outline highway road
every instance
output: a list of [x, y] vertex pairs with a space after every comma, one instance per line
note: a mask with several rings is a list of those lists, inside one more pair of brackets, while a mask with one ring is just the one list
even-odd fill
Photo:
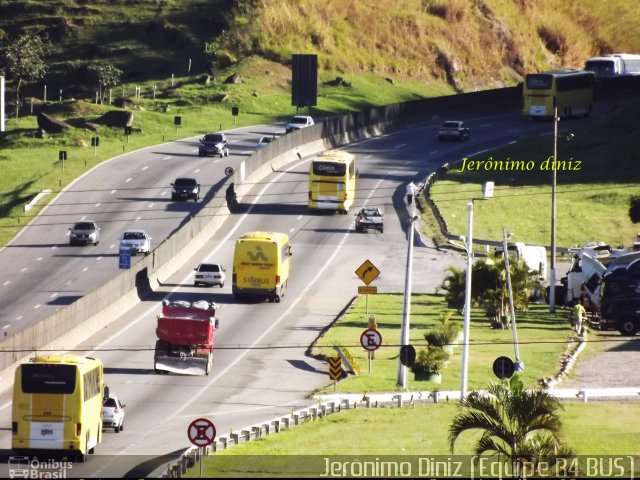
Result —
[[[360, 175], [354, 211], [362, 205], [383, 207], [385, 215], [385, 233], [355, 234], [352, 215], [310, 215], [306, 209], [308, 157], [272, 174], [241, 199], [242, 212], [231, 215], [213, 237], [151, 295], [78, 347], [103, 359], [108, 385], [127, 403], [125, 429], [120, 433], [105, 432], [104, 440], [86, 465], [74, 465], [66, 476], [146, 476], [163, 460], [152, 458], [188, 448], [187, 427], [193, 419], [204, 416], [213, 420], [221, 434], [309, 405], [308, 393], [328, 381], [326, 366], [304, 356], [305, 349], [352, 299], [360, 283], [353, 271], [366, 259], [370, 260], [383, 272], [376, 283], [380, 292], [403, 291], [406, 248], [405, 226], [409, 217], [404, 201], [405, 184], [411, 179], [421, 181], [427, 172], [449, 161], [526, 136], [549, 132], [550, 122], [528, 122], [517, 113], [484, 118], [463, 118], [472, 129], [472, 139], [463, 143], [439, 143], [436, 139], [437, 124], [428, 122], [350, 146], [348, 150], [357, 155]], [[108, 189], [99, 169], [72, 188], [82, 207], [69, 200], [57, 215], [51, 206], [38, 221], [51, 225], [30, 237], [25, 233], [1, 253], [0, 267], [9, 266], [14, 292], [0, 300], [14, 302], [10, 309], [32, 320], [35, 301], [50, 308], [45, 296], [56, 292], [69, 298], [81, 295], [89, 277], [106, 275], [117, 268], [115, 253], [117, 233], [129, 226], [143, 224], [154, 239], [163, 238], [194, 204], [173, 204], [165, 200], [170, 181], [178, 175], [197, 174], [202, 184], [214, 185], [227, 163], [194, 156], [195, 143], [188, 141], [151, 148], [108, 163], [121, 162], [122, 173]], [[281, 303], [238, 304], [233, 301], [230, 280], [223, 289], [193, 288], [193, 266], [208, 259], [230, 267], [235, 239], [247, 231], [267, 230], [288, 232], [294, 251], [289, 289]], [[199, 377], [154, 374], [155, 316], [160, 312], [160, 301], [166, 297], [189, 300], [204, 298], [218, 303], [220, 323], [212, 375]], [[413, 292], [430, 292], [441, 282], [446, 266], [464, 264], [464, 259], [423, 248], [415, 248]], [[69, 223], [85, 214], [104, 225], [100, 247], [65, 247], [65, 232]], [[21, 256], [35, 250], [56, 270], [56, 285], [24, 280], [26, 272], [20, 272]], [[0, 449], [10, 449], [10, 391], [0, 395]], [[247, 149], [249, 138], [267, 127], [239, 132], [231, 154]], [[95, 205], [111, 205], [99, 218]], [[91, 202], [78, 190], [91, 190]], [[229, 164], [240, 160], [229, 156]]]

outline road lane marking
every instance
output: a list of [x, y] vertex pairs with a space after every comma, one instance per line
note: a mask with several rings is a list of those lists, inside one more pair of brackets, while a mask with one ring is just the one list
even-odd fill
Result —
[[8, 280], [4, 282], [3, 285], [4, 286], [8, 286], [6, 285], [10, 284], [10, 280]]
[[[319, 279], [323, 276], [326, 269], [332, 264], [336, 256], [341, 252], [341, 248], [336, 248], [322, 267], [297, 297], [291, 302], [286, 310], [276, 319], [268, 324], [259, 337], [242, 353], [226, 367], [220, 371], [185, 401], [182, 406], [166, 417], [159, 425], [166, 425], [188, 408], [206, 392], [210, 390], [211, 386], [234, 368], [242, 360], [275, 328], [297, 307], [298, 303], [308, 295]], [[247, 217], [251, 214], [254, 207], [272, 184], [276, 183], [282, 176], [286, 175], [287, 171], [278, 175], [261, 190], [242, 217], [228, 233], [206, 259], [205, 261], [209, 261], [225, 243], [229, 241]], [[147, 318], [159, 308], [155, 305], [149, 308], [126, 326], [96, 347], [97, 348], [87, 354], [91, 355], [109, 343], [142, 320]], [[150, 431], [138, 440], [127, 447], [122, 452], [134, 447], [147, 439], [149, 435], [153, 435], [154, 431]], [[291, 166], [288, 171], [292, 171], [309, 160], [304, 160]], [[178, 291], [180, 287], [174, 287], [163, 299], [170, 298], [173, 293]], [[338, 243], [342, 246], [351, 232], [344, 232], [342, 240]], [[190, 272], [178, 283], [182, 285], [192, 277]]]
[[89, 268], [89, 267], [85, 267], [81, 270], [84, 272], [85, 272], [90, 269]]
[[144, 171], [148, 169], [148, 166], [145, 166], [140, 170]]
[[148, 208], [153, 208], [154, 204], [155, 203], [150, 203], [148, 206]]
[[126, 179], [125, 182], [127, 183], [131, 181], [133, 179], [130, 177]]
[[58, 294], [59, 293], [55, 292], [49, 296], [51, 297], [49, 298], [55, 298]]
[[21, 269], [20, 272], [21, 273], [23, 273], [27, 271], [28, 269], [29, 268], [25, 267]]
[[36, 305], [32, 308], [37, 309], [41, 307], [41, 304], [38, 304]]
[[95, 207], [100, 207], [101, 206], [101, 202], [99, 202], [95, 204]]
[[100, 256], [96, 258], [96, 261], [99, 261], [103, 259], [103, 256]]
[[113, 190], [109, 193], [112, 195], [118, 191], [114, 189], [115, 190]]
[[167, 156], [162, 159], [164, 160], [168, 160], [172, 158], [171, 156]]
[[37, 259], [36, 257], [36, 261], [40, 261], [44, 258], [42, 257], [38, 257]]

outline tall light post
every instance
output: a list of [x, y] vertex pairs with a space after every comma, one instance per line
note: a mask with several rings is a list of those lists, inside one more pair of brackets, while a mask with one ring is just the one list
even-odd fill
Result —
[[515, 357], [515, 371], [524, 371], [524, 363], [520, 361], [517, 335], [517, 331], [512, 289], [507, 240], [507, 236], [504, 226], [503, 229], [503, 253], [505, 261], [505, 265], [510, 311], [511, 323]]
[[550, 267], [549, 290], [549, 312], [554, 314], [555, 310], [556, 297], [555, 293], [556, 277], [555, 265], [556, 249], [556, 187], [557, 143], [558, 117], [557, 106], [554, 109], [554, 123], [553, 146], [552, 180], [552, 195], [551, 228], [551, 250]]
[[466, 241], [463, 239], [467, 253], [467, 266], [465, 284], [464, 324], [463, 331], [463, 344], [462, 363], [461, 386], [461, 400], [465, 399], [467, 395], [467, 381], [468, 365], [469, 343], [470, 318], [471, 302], [472, 261], [472, 252], [473, 212], [473, 201], [469, 201], [467, 205], [468, 215], [467, 236]]
[[[412, 207], [408, 234], [408, 246], [406, 264], [403, 309], [403, 313], [401, 327], [401, 347], [409, 344], [410, 310], [410, 306], [412, 290], [412, 265], [414, 234], [414, 224], [418, 217], [415, 211], [415, 207]], [[399, 361], [397, 375], [397, 386], [403, 389], [407, 389], [407, 367], [401, 363], [401, 355], [399, 355]]]

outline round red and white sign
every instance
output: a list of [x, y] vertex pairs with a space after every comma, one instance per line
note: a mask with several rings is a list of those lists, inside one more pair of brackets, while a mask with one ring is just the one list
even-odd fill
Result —
[[214, 424], [209, 420], [204, 418], [200, 418], [195, 420], [189, 425], [187, 434], [189, 439], [194, 446], [203, 447], [212, 444], [216, 435], [216, 430]]
[[382, 342], [382, 337], [379, 331], [375, 329], [366, 329], [361, 335], [360, 342], [362, 346], [365, 350], [372, 351], [377, 350], [381, 346]]

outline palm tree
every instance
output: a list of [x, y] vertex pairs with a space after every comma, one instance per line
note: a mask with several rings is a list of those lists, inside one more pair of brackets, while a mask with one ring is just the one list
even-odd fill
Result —
[[508, 383], [493, 384], [487, 389], [487, 393], [472, 392], [460, 403], [460, 410], [454, 419], [449, 430], [449, 440], [452, 453], [457, 439], [465, 431], [478, 429], [482, 430], [482, 434], [475, 446], [475, 455], [496, 454], [506, 457], [515, 472], [519, 472], [524, 464], [535, 465], [543, 461], [553, 464], [559, 458], [571, 457], [573, 453], [564, 443], [561, 431], [562, 423], [557, 411], [564, 409], [558, 399], [543, 390], [525, 390], [522, 381], [515, 374]]
[[458, 312], [461, 312], [464, 306], [465, 297], [466, 270], [462, 270], [450, 265], [446, 270], [451, 273], [445, 278], [440, 287], [447, 292], [445, 296], [449, 308], [456, 308]]

